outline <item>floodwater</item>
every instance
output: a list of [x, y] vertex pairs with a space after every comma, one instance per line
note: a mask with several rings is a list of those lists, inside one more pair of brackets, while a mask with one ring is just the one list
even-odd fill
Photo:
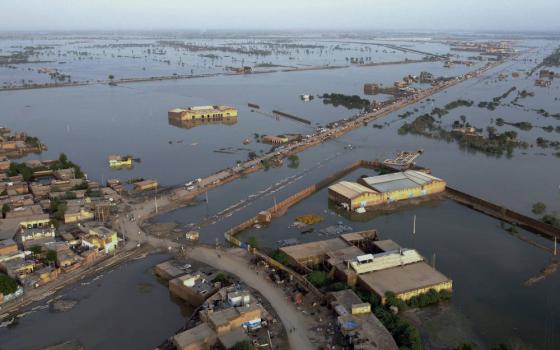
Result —
[[[271, 148], [254, 140], [254, 134], [309, 133], [314, 127], [350, 116], [358, 111], [326, 105], [318, 98], [306, 103], [298, 99], [301, 94], [321, 95], [332, 92], [363, 96], [363, 84], [367, 82], [389, 84], [407, 75], [428, 71], [436, 75], [459, 75], [475, 68], [457, 65], [447, 69], [441, 62], [415, 64], [217, 77], [132, 84], [114, 87], [99, 84], [81, 87], [5, 92], [0, 93], [0, 116], [2, 123], [13, 130], [23, 130], [47, 143], [50, 151], [29, 158], [51, 159], [63, 152], [80, 165], [90, 178], [100, 181], [113, 177], [124, 179], [137, 176], [156, 179], [166, 186], [177, 185], [233, 165], [238, 160], [245, 160], [250, 151], [267, 151]], [[560, 126], [560, 120], [540, 115], [533, 110], [542, 108], [552, 113], [559, 113], [560, 84], [556, 78], [550, 88], [534, 87], [534, 77], [511, 78], [512, 71], [527, 72], [559, 43], [529, 40], [519, 44], [539, 48], [525, 58], [498, 67], [485, 76], [473, 79], [433, 96], [434, 101], [424, 101], [377, 121], [384, 128], [378, 129], [369, 125], [301, 153], [298, 165], [272, 168], [209, 191], [207, 202], [161, 215], [154, 221], [176, 221], [185, 228], [190, 224], [200, 224], [202, 242], [222, 240], [224, 231], [279, 201], [358, 159], [386, 159], [401, 150], [425, 150], [418, 163], [433, 170], [433, 174], [446, 180], [452, 186], [529, 215], [534, 202], [543, 201], [551, 213], [560, 211], [560, 158], [553, 155], [555, 149], [541, 149], [534, 144], [537, 137], [560, 141], [560, 134], [535, 127], [527, 132], [509, 126], [497, 127], [499, 131], [516, 130], [520, 138], [535, 146], [524, 150], [516, 149], [511, 157], [496, 157], [462, 149], [457, 144], [411, 135], [397, 135], [402, 123], [460, 98], [474, 100], [474, 107], [455, 109], [444, 117], [443, 126], [449, 126], [462, 115], [474, 126], [484, 129], [500, 117], [509, 122], [529, 121], [536, 126]], [[454, 280], [455, 290], [452, 306], [463, 318], [473, 334], [484, 346], [515, 337], [538, 348], [552, 349], [559, 340], [560, 319], [558, 305], [551, 300], [560, 290], [558, 273], [530, 288], [522, 287], [522, 283], [546, 265], [550, 256], [503, 231], [498, 222], [451, 202], [439, 202], [403, 209], [393, 214], [377, 216], [366, 222], [354, 222], [327, 211], [326, 194], [323, 190], [266, 229], [251, 231], [242, 236], [256, 235], [262, 245], [273, 247], [278, 240], [300, 235], [287, 229], [297, 211], [322, 213], [332, 222], [341, 220], [356, 228], [377, 228], [383, 238], [391, 238], [404, 246], [415, 247], [428, 258], [436, 254], [437, 268]], [[203, 104], [226, 104], [239, 108], [239, 119], [235, 125], [214, 124], [185, 129], [169, 124], [166, 113], [170, 108]], [[93, 294], [68, 313], [52, 315], [40, 311], [25, 318], [12, 330], [0, 332], [0, 336], [15, 344], [27, 334], [38, 334], [25, 346], [34, 347], [37, 339], [60, 341], [68, 332], [42, 332], [43, 327], [25, 328], [26, 319], [58, 317], [61, 323], [74, 327], [71, 316], [86, 302], [103, 294], [88, 287]], [[157, 311], [143, 321], [137, 315], [139, 308], [132, 307], [126, 312], [115, 312], [110, 308], [132, 302], [124, 292], [113, 297], [111, 306], [96, 314], [89, 325], [106, 325], [106, 320], [121, 319], [122, 323], [133, 322], [131, 327], [116, 328], [122, 335], [148, 327]], [[513, 86], [535, 92], [535, 96], [520, 100], [524, 107], [510, 105], [514, 92], [495, 112], [475, 107], [479, 103], [501, 95]], [[107, 156], [114, 153], [129, 154], [142, 160], [131, 170], [113, 171], [108, 169]], [[180, 327], [179, 307], [171, 303], [162, 289], [160, 297], [151, 300], [155, 310], [160, 307], [175, 316]], [[266, 116], [274, 109], [310, 119], [312, 126]], [[162, 327], [160, 333], [147, 343], [156, 344], [179, 328], [174, 324], [153, 323], [154, 327]], [[447, 49], [440, 44], [402, 43], [423, 50], [445, 53]], [[310, 55], [297, 60], [300, 65], [334, 62], [334, 58], [314, 58]], [[410, 231], [413, 214], [418, 216], [418, 235], [413, 242]], [[84, 329], [81, 323], [81, 340], [98, 339], [96, 332]], [[122, 276], [134, 280], [143, 274], [147, 266]], [[104, 79], [108, 71], [98, 67], [92, 74], [98, 79]], [[259, 104], [264, 114], [251, 112], [247, 102]], [[335, 54], [341, 62], [346, 56], [360, 57], [358, 52]], [[414, 115], [403, 120], [397, 115], [416, 109]], [[289, 60], [288, 54], [279, 59], [263, 59], [274, 63]], [[299, 238], [303, 240], [325, 238], [311, 234]], [[388, 60], [390, 55], [380, 52], [377, 61]], [[500, 73], [510, 73], [506, 80], [497, 80]], [[551, 242], [523, 233], [550, 246]], [[246, 137], [254, 141], [249, 145], [241, 144]], [[156, 283], [149, 296], [155, 295], [159, 287]], [[133, 290], [136, 282], [132, 282], [124, 289]], [[391, 59], [403, 59], [404, 55], [397, 53]], [[141, 331], [141, 338], [150, 334]]]
[[183, 326], [190, 310], [182, 309], [182, 305], [177, 304], [172, 300], [167, 287], [157, 280], [156, 276], [152, 274], [151, 269], [154, 265], [170, 257], [163, 255], [153, 255], [142, 259], [126, 263], [93, 279], [86, 280], [82, 283], [65, 289], [52, 297], [60, 297], [64, 300], [78, 300], [77, 306], [65, 312], [54, 312], [47, 308], [40, 307], [35, 311], [19, 319], [17, 323], [7, 328], [0, 328], [0, 350], [27, 350], [36, 349], [76, 339], [89, 350], [98, 349], [102, 350], [117, 349], [153, 349]]
[[[451, 201], [438, 199], [415, 205], [404, 205], [391, 213], [371, 212], [361, 215], [355, 213], [351, 216], [329, 204], [327, 190], [323, 189], [307, 199], [290, 208], [287, 214], [261, 229], [249, 229], [237, 237], [245, 242], [251, 236], [256, 237], [260, 247], [277, 248], [280, 240], [297, 239], [300, 243], [333, 238], [337, 235], [321, 233], [323, 229], [341, 224], [349, 226], [355, 231], [378, 229], [380, 239], [391, 239], [404, 247], [415, 248], [431, 263], [435, 261], [436, 268], [453, 280], [454, 288], [450, 311], [466, 321], [454, 326], [462, 329], [452, 331], [441, 323], [430, 336], [430, 341], [441, 348], [450, 348], [462, 341], [475, 341], [484, 349], [498, 343], [513, 340], [519, 340], [538, 349], [552, 349], [551, 345], [560, 342], [560, 304], [554, 302], [554, 297], [560, 289], [560, 275], [557, 273], [530, 287], [522, 286], [523, 282], [535, 275], [548, 264], [551, 254], [534, 247], [505, 231], [499, 221]], [[323, 217], [324, 221], [315, 225], [312, 233], [303, 234], [291, 226], [298, 215], [317, 214]], [[353, 182], [362, 175], [374, 175], [373, 170], [359, 169], [344, 178]], [[552, 243], [520, 229], [519, 235], [529, 238], [551, 248]], [[416, 218], [416, 234], [412, 235], [414, 215]], [[438, 338], [450, 338], [447, 343], [437, 342]], [[455, 332], [469, 336], [449, 336]]]

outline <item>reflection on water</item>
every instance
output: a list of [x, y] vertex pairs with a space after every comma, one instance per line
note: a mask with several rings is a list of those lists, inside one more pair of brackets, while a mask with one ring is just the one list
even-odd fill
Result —
[[[560, 290], [560, 273], [553, 274], [529, 288], [522, 285], [524, 281], [537, 273], [548, 264], [550, 255], [506, 232], [501, 226], [499, 221], [451, 201], [435, 199], [417, 204], [406, 204], [391, 212], [375, 211], [356, 216], [329, 206], [327, 190], [323, 189], [290, 209], [287, 214], [272, 221], [270, 225], [260, 229], [253, 228], [242, 233], [238, 238], [244, 241], [255, 235], [261, 247], [275, 247], [283, 240], [296, 239], [302, 243], [319, 240], [334, 238], [334, 234], [326, 234], [324, 229], [334, 225], [350, 226], [355, 231], [377, 229], [381, 239], [392, 239], [402, 246], [416, 249], [428, 260], [435, 260], [437, 269], [453, 280], [454, 293], [449, 309], [425, 311], [416, 316], [425, 322], [422, 327], [429, 336], [431, 344], [451, 349], [460, 341], [478, 341], [487, 348], [500, 342], [512, 340], [530, 344], [538, 349], [545, 348], [546, 339], [555, 343], [560, 341], [560, 333], [556, 332], [560, 323], [560, 304], [551, 302], [550, 298]], [[292, 224], [297, 216], [306, 214], [320, 214], [325, 220], [315, 226], [312, 233], [301, 234]], [[520, 229], [518, 234], [550, 247], [551, 242]], [[345, 178], [354, 180], [361, 174], [360, 169]], [[455, 331], [451, 332], [445, 322], [454, 322]], [[416, 216], [416, 234], [412, 234], [414, 216]]]
[[179, 120], [175, 118], [168, 117], [169, 124], [179, 128], [189, 129], [200, 126], [209, 125], [216, 125], [218, 124], [229, 125], [229, 126], [237, 124], [237, 117], [222, 118], [216, 119], [207, 119], [185, 120]]
[[186, 318], [194, 311], [179, 301], [171, 298], [167, 286], [159, 281], [151, 270], [154, 265], [168, 258], [168, 255], [153, 255], [120, 266], [99, 276], [63, 290], [54, 297], [78, 301], [74, 307], [64, 312], [51, 312], [45, 302], [39, 306], [30, 307], [28, 314], [10, 328], [0, 328], [0, 348], [13, 350], [24, 349], [34, 349], [71, 340], [77, 340], [90, 350], [152, 349], [183, 326]]

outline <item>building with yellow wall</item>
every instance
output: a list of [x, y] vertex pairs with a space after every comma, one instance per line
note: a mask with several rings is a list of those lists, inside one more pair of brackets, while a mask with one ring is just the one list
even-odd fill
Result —
[[88, 234], [82, 238], [82, 245], [90, 249], [101, 250], [105, 251], [106, 254], [117, 248], [118, 242], [117, 232], [113, 230], [107, 228], [103, 226], [101, 226], [90, 229]]
[[125, 168], [132, 167], [132, 158], [131, 156], [111, 155], [110, 155], [108, 159], [109, 165], [111, 167], [122, 168], [120, 167]]
[[425, 196], [445, 191], [446, 184], [443, 180], [423, 172], [411, 170], [407, 171], [359, 179], [357, 183], [342, 181], [329, 187], [329, 199], [341, 205], [350, 211], [360, 208], [365, 208], [388, 203]]
[[218, 120], [230, 118], [237, 118], [238, 114], [237, 110], [235, 108], [228, 106], [192, 106], [194, 107], [182, 108], [177, 108], [173, 109], [168, 112], [168, 117], [171, 119], [181, 121], [210, 120]]

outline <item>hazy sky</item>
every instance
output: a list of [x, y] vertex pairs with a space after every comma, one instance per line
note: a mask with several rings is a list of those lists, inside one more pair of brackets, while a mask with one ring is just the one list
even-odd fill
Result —
[[47, 0], [0, 0], [0, 30], [17, 30], [104, 29], [299, 29], [350, 29], [457, 30], [560, 30], [560, 0], [338, 0]]

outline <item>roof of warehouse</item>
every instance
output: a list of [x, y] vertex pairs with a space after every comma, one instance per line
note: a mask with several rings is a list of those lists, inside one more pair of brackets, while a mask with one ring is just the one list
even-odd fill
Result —
[[362, 179], [368, 186], [377, 191], [382, 192], [388, 192], [407, 188], [411, 188], [424, 185], [436, 181], [443, 181], [438, 178], [420, 171], [408, 170], [407, 171], [383, 175], [364, 178]]
[[302, 244], [284, 247], [279, 249], [294, 259], [299, 260], [326, 254], [337, 250], [349, 247], [349, 244], [340, 238], [331, 239], [320, 241], [316, 241]]
[[357, 183], [346, 181], [342, 181], [329, 187], [329, 191], [330, 190], [334, 191], [347, 198], [351, 199], [355, 198], [364, 193], [376, 193], [375, 191], [369, 188], [364, 186]]
[[386, 292], [391, 291], [395, 293], [400, 293], [433, 286], [448, 281], [448, 278], [424, 262], [420, 262], [402, 266], [366, 273], [359, 276], [363, 283], [367, 285], [374, 290], [380, 295], [385, 295]]

